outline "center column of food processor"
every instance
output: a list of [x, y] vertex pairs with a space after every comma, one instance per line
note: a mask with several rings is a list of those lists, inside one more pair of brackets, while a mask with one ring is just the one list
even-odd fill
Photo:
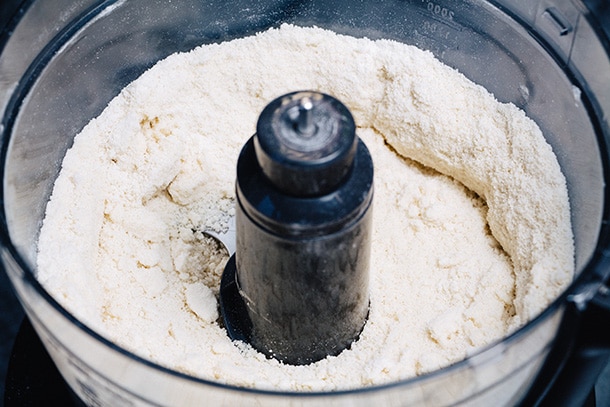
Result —
[[232, 338], [248, 342], [260, 352], [289, 364], [307, 364], [341, 352], [357, 339], [365, 324], [369, 308], [369, 273], [373, 185], [373, 163], [367, 148], [356, 135], [353, 117], [343, 104], [331, 96], [314, 92], [296, 92], [275, 99], [262, 111], [257, 124], [257, 132], [242, 149], [237, 163], [236, 253], [229, 261], [222, 277], [220, 298], [221, 310], [227, 331]]

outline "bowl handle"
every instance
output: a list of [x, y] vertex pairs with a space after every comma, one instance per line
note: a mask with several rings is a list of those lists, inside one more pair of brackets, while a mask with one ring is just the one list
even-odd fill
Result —
[[610, 360], [610, 291], [608, 274], [610, 270], [610, 253], [605, 253], [594, 269], [607, 275], [603, 276], [598, 273], [590, 273], [591, 277], [584, 281], [567, 297], [565, 313], [552, 348], [541, 371], [521, 405], [526, 406], [553, 406], [580, 407], [591, 401], [590, 397], [594, 397], [594, 387], [599, 376]]

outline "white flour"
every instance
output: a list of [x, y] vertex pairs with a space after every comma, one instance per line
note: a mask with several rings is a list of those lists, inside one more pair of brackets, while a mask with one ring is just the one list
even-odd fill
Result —
[[[573, 250], [566, 185], [554, 155], [536, 125], [514, 106], [498, 103], [489, 93], [419, 49], [389, 41], [372, 41], [341, 36], [323, 30], [286, 26], [251, 37], [174, 55], [156, 65], [128, 87], [78, 135], [67, 154], [48, 207], [39, 242], [38, 277], [45, 287], [71, 312], [96, 331], [133, 352], [158, 363], [200, 377], [241, 386], [303, 391], [344, 389], [388, 382], [428, 372], [465, 358], [476, 349], [508, 334], [544, 309], [572, 279]], [[284, 93], [310, 88], [336, 96], [350, 108], [376, 165], [370, 316], [361, 337], [350, 350], [308, 366], [288, 366], [266, 358], [246, 345], [232, 343], [218, 323], [216, 294], [226, 256], [200, 233], [207, 228], [223, 229], [232, 211], [236, 160], [241, 147], [254, 132], [258, 114], [268, 102]]]

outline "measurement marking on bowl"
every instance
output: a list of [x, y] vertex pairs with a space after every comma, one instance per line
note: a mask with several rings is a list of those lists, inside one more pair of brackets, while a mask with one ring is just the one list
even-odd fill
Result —
[[422, 12], [425, 16], [431, 17], [436, 20], [450, 27], [459, 31], [462, 31], [462, 26], [455, 21], [456, 12], [453, 10], [437, 2], [426, 0], [421, 0]]

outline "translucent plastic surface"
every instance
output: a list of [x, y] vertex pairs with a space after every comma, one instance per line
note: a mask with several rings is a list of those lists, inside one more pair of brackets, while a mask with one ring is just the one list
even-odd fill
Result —
[[552, 344], [564, 308], [563, 298], [558, 299], [547, 311], [515, 334], [456, 365], [417, 379], [359, 391], [308, 395], [245, 390], [196, 379], [156, 366], [113, 345], [78, 322], [55, 302], [36, 281], [34, 266], [37, 239], [47, 201], [62, 160], [74, 137], [127, 84], [162, 57], [203, 44], [246, 36], [283, 22], [317, 26], [360, 37], [394, 39], [430, 50], [440, 59], [494, 93], [499, 100], [513, 102], [538, 122], [558, 157], [569, 184], [579, 273], [585, 269], [596, 247], [604, 205], [603, 198], [605, 147], [598, 142], [607, 131], [609, 70], [592, 72], [585, 58], [607, 65], [608, 58], [579, 10], [562, 1], [551, 14], [548, 2], [494, 5], [484, 1], [291, 1], [225, 2], [129, 0], [108, 2], [47, 0], [32, 4], [0, 56], [0, 106], [3, 110], [3, 238], [2, 259], [31, 320], [65, 378], [81, 398], [90, 404], [181, 405], [193, 404], [268, 405], [291, 403], [298, 405], [447, 405], [461, 402], [474, 405], [512, 405], [524, 395]]

